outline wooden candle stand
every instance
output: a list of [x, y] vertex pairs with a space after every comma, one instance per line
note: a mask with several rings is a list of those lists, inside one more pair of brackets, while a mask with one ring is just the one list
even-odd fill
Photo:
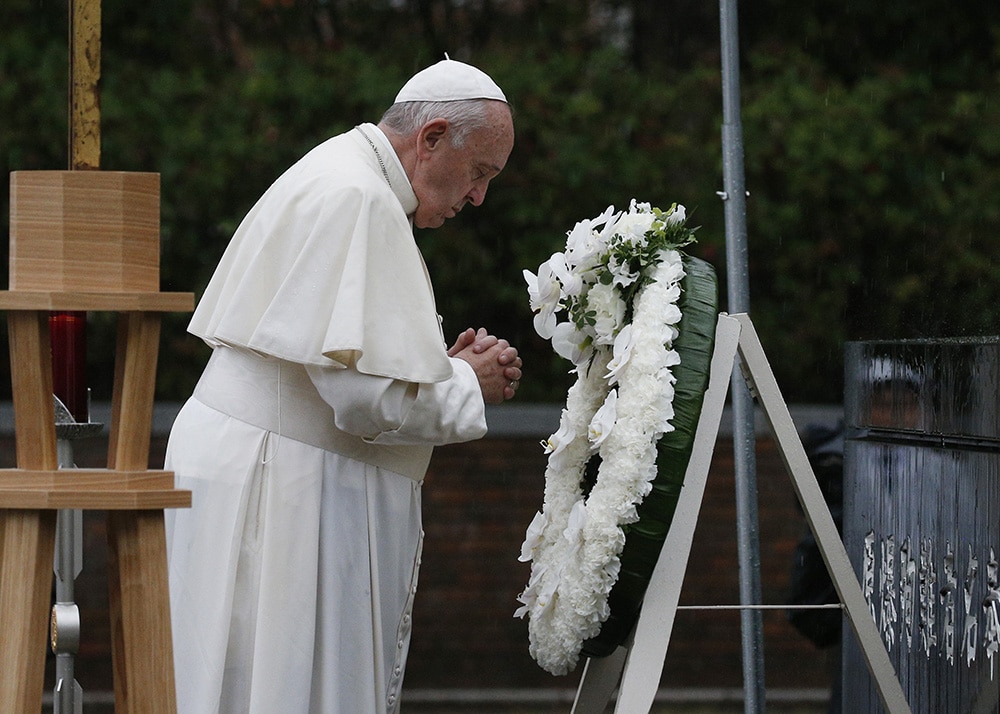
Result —
[[[11, 173], [11, 231], [10, 290], [0, 292], [0, 309], [8, 312], [17, 468], [0, 470], [0, 701], [1, 712], [39, 712], [42, 705], [57, 509], [99, 509], [108, 511], [109, 591], [116, 713], [176, 712], [163, 509], [191, 506], [191, 492], [174, 489], [172, 472], [148, 469], [148, 462], [161, 312], [193, 310], [192, 293], [159, 293], [159, 174], [89, 171], [41, 171]], [[62, 310], [119, 312], [119, 321], [107, 469], [58, 469], [48, 313]]]

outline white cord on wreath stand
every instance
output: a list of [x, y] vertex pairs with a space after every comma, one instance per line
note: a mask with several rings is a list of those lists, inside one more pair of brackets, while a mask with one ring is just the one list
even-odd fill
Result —
[[[655, 698], [672, 629], [691, 546], [736, 355], [740, 353], [746, 381], [763, 408], [815, 536], [842, 602], [831, 607], [843, 607], [871, 672], [884, 707], [889, 714], [910, 714], [910, 709], [886, 649], [876, 627], [833, 520], [749, 317], [744, 314], [732, 316], [719, 315], [708, 386], [694, 439], [693, 449], [673, 521], [647, 588], [643, 606], [631, 637], [609, 657], [587, 661], [572, 710], [573, 714], [602, 714], [618, 685], [615, 714], [648, 714]], [[763, 605], [722, 606], [734, 609], [775, 607]]]

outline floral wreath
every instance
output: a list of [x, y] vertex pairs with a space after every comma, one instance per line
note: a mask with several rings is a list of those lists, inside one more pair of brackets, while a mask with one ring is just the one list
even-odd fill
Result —
[[[577, 379], [569, 391], [558, 430], [542, 443], [547, 457], [543, 508], [529, 524], [519, 560], [533, 562], [527, 586], [517, 599], [522, 604], [514, 616], [528, 618], [529, 652], [543, 669], [557, 675], [573, 670], [586, 643], [599, 635], [613, 613], [608, 597], [621, 575], [627, 529], [640, 520], [640, 506], [657, 479], [658, 441], [674, 429], [675, 399], [681, 355], [676, 348], [682, 316], [682, 283], [693, 260], [679, 250], [694, 241], [694, 229], [687, 228], [685, 207], [675, 204], [665, 211], [633, 200], [627, 212], [616, 213], [612, 205], [597, 218], [581, 221], [568, 233], [565, 251], [555, 253], [534, 273], [524, 270], [536, 332], [552, 342], [554, 351], [573, 362]], [[696, 310], [715, 318], [715, 276], [709, 265], [711, 296]], [[707, 356], [712, 347], [702, 338], [695, 362], [706, 362], [696, 373], [707, 372]], [[696, 389], [696, 422], [707, 377]], [[691, 450], [689, 444], [682, 460], [681, 479]], [[706, 275], [705, 262], [697, 261], [699, 275]], [[566, 320], [559, 322], [558, 315], [565, 310]]]

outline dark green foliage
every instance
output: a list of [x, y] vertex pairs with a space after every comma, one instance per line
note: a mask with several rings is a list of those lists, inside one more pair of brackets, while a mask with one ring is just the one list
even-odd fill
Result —
[[[682, 202], [700, 230], [694, 253], [724, 272], [725, 234], [721, 201], [721, 98], [717, 7], [688, 1], [618, 0], [601, 4], [609, 13], [597, 18], [591, 2], [361, 2], [354, 0], [187, 0], [148, 4], [107, 0], [103, 3], [102, 164], [105, 169], [158, 171], [162, 178], [163, 289], [201, 292], [236, 225], [259, 194], [308, 147], [361, 121], [376, 120], [407, 76], [448, 52], [489, 69], [513, 101], [518, 140], [507, 170], [492, 184], [486, 204], [418, 237], [431, 271], [449, 339], [467, 326], [485, 326], [520, 347], [526, 364], [519, 400], [561, 400], [570, 382], [563, 361], [533, 332], [521, 270], [533, 270], [561, 245], [574, 222], [635, 198], [663, 207]], [[846, 339], [995, 334], [1000, 320], [1000, 277], [995, 257], [1000, 233], [1000, 25], [998, 4], [960, 0], [945, 6], [903, 2], [835, 4], [770, 0], [741, 7], [743, 114], [748, 201], [751, 313], [787, 399], [834, 402], [841, 400], [842, 346]], [[66, 167], [66, 0], [5, 0], [0, 6], [0, 161], [7, 171]], [[158, 397], [181, 400], [189, 393], [208, 351], [183, 331], [188, 316], [171, 314], [164, 324]], [[94, 399], [109, 399], [114, 317], [94, 313], [88, 333]], [[613, 20], [630, 14], [636, 19], [621, 32]]]

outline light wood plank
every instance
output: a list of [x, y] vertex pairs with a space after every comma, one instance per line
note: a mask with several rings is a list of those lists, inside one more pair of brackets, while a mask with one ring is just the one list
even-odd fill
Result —
[[0, 495], [5, 489], [64, 490], [107, 490], [113, 488], [123, 488], [132, 490], [153, 489], [168, 489], [174, 485], [174, 475], [172, 471], [156, 470], [134, 470], [128, 471], [104, 469], [74, 468], [72, 469], [40, 470], [14, 469], [0, 469]]
[[109, 558], [109, 600], [111, 615], [116, 712], [120, 714], [174, 714], [176, 710], [176, 692], [174, 686], [173, 655], [169, 603], [163, 511], [124, 511], [108, 513]]
[[101, 510], [161, 510], [167, 508], [185, 508], [191, 505], [191, 492], [179, 489], [170, 489], [129, 491], [120, 489], [99, 490], [91, 489], [78, 491], [64, 490], [6, 489], [0, 490], [0, 508], [49, 510], [68, 509]]
[[0, 712], [40, 712], [42, 704], [50, 596], [55, 539], [56, 511], [0, 510], [0, 529], [4, 534], [0, 556], [0, 654]]
[[194, 307], [194, 297], [192, 293], [170, 292], [128, 292], [96, 293], [81, 291], [14, 290], [0, 292], [0, 310], [17, 311], [113, 311], [172, 312], [190, 312]]

